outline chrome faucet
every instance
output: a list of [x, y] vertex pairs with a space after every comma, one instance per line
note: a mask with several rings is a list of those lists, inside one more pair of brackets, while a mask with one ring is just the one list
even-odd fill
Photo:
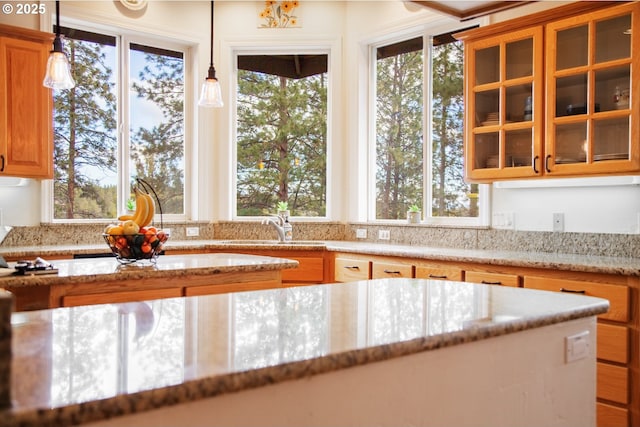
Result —
[[272, 218], [267, 218], [262, 221], [263, 226], [264, 225], [271, 225], [276, 231], [278, 235], [278, 239], [281, 243], [285, 241], [284, 220], [281, 216], [276, 216], [277, 220], [277, 222]]

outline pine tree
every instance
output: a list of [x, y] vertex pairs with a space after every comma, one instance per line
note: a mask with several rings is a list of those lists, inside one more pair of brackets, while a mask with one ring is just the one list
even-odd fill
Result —
[[[112, 217], [116, 215], [115, 197], [100, 197], [102, 193], [97, 178], [86, 172], [90, 169], [102, 171], [106, 175], [115, 173], [117, 144], [116, 129], [116, 100], [111, 80], [112, 70], [105, 64], [106, 56], [102, 46], [96, 43], [67, 39], [65, 43], [65, 49], [72, 65], [72, 73], [77, 85], [73, 89], [57, 91], [54, 98], [55, 118], [54, 134], [55, 144], [54, 157], [55, 171], [54, 194], [54, 218], [99, 218]], [[115, 196], [115, 188], [110, 188], [113, 192]]]

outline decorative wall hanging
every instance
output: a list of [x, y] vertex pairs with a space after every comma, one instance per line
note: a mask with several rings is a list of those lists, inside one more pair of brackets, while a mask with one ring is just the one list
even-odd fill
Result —
[[258, 7], [258, 28], [292, 28], [301, 27], [300, 20], [297, 13], [298, 13], [300, 6], [300, 2], [295, 0], [291, 1], [284, 0], [282, 1], [266, 1], [261, 3]]

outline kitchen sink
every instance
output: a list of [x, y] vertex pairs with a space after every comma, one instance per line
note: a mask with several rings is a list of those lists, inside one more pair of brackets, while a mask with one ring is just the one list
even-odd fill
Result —
[[260, 240], [258, 239], [252, 240], [227, 240], [221, 241], [222, 244], [229, 245], [235, 245], [258, 246], [269, 246], [278, 245], [287, 246], [291, 245], [296, 246], [323, 246], [326, 244], [322, 241], [300, 240], [287, 241], [269, 240]]

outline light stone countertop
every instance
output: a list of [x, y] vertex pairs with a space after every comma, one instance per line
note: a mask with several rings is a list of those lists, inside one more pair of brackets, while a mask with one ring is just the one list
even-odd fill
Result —
[[0, 410], [0, 426], [73, 425], [167, 406], [402, 356], [466, 343], [599, 314], [608, 311], [608, 301], [598, 298], [517, 288], [420, 279], [381, 279], [369, 281], [159, 300], [136, 303], [99, 305], [13, 313], [12, 409]]
[[[211, 253], [209, 254], [196, 254], [159, 256], [156, 263], [144, 262], [125, 265], [119, 263], [115, 257], [87, 258], [68, 260], [57, 260], [51, 264], [58, 269], [58, 274], [26, 275], [22, 276], [6, 275], [0, 278], [0, 287], [7, 286], [15, 287], [28, 286], [46, 286], [60, 284], [90, 284], [94, 282], [109, 280], [164, 279], [177, 279], [187, 276], [207, 275], [227, 273], [248, 272], [289, 269], [295, 268], [299, 265], [298, 261], [282, 258], [232, 253]], [[0, 273], [7, 273], [10, 269], [1, 269]], [[11, 268], [16, 263], [9, 263]]]
[[[574, 254], [516, 251], [485, 250], [435, 247], [426, 245], [419, 246], [399, 244], [388, 244], [352, 241], [294, 241], [290, 243], [282, 243], [271, 240], [202, 240], [170, 241], [165, 244], [165, 250], [210, 250], [223, 251], [227, 249], [267, 250], [271, 251], [286, 250], [324, 250], [336, 252], [345, 252], [374, 255], [406, 257], [422, 259], [458, 262], [471, 262], [492, 265], [556, 269], [562, 270], [634, 276], [640, 276], [640, 258], [598, 256]], [[106, 245], [84, 245], [82, 246], [33, 246], [0, 248], [0, 255], [29, 258], [40, 256], [46, 259], [58, 255], [104, 253], [109, 251]]]

